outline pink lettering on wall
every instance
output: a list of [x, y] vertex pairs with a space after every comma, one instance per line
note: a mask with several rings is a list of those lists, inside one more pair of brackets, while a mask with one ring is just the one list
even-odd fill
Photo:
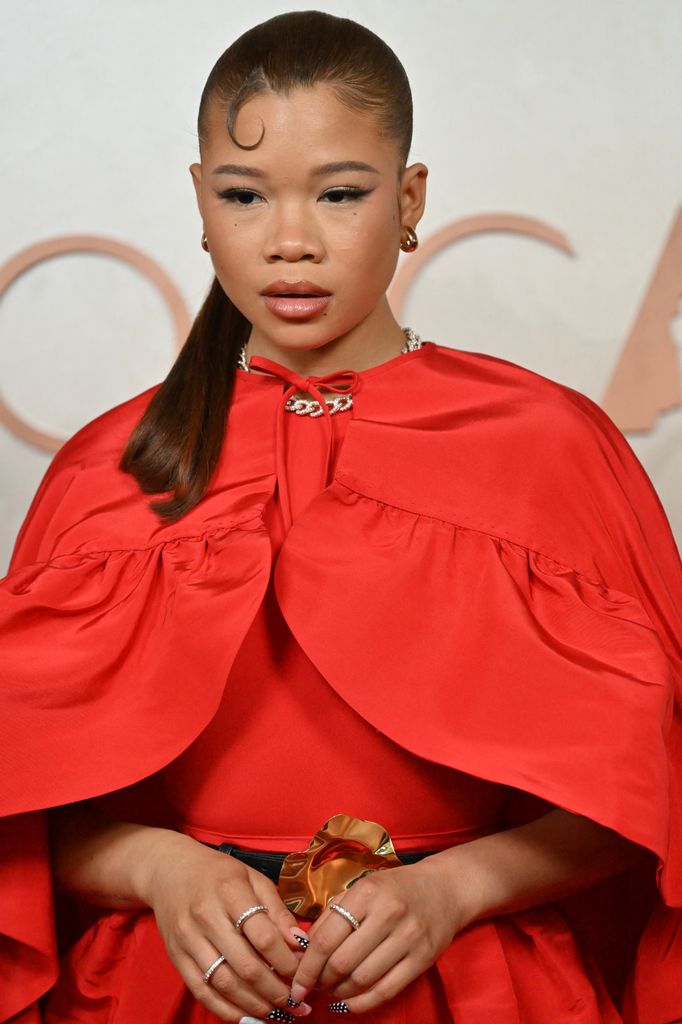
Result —
[[475, 215], [452, 222], [420, 242], [419, 248], [404, 261], [395, 276], [389, 292], [389, 300], [396, 319], [400, 320], [406, 296], [417, 275], [421, 273], [428, 262], [440, 251], [467, 238], [486, 233], [513, 233], [527, 236], [551, 245], [569, 255], [576, 254], [563, 234], [552, 226], [533, 218], [501, 212]]
[[[678, 355], [671, 329], [672, 320], [678, 315], [678, 305], [682, 299], [682, 207], [677, 212], [632, 328], [627, 337], [609, 383], [600, 404], [623, 432], [651, 430], [662, 411], [682, 406], [682, 377]], [[468, 237], [488, 232], [501, 232], [522, 234], [552, 245], [569, 254], [574, 254], [564, 235], [550, 225], [528, 217], [499, 213], [474, 216], [450, 223], [423, 241], [418, 250], [405, 261], [396, 276], [389, 294], [392, 308], [398, 320], [406, 297], [416, 277], [439, 251]]]
[[[0, 297], [22, 275], [41, 262], [72, 253], [95, 253], [124, 261], [142, 274], [157, 288], [168, 307], [173, 322], [177, 351], [181, 348], [188, 333], [191, 321], [189, 312], [180, 293], [172, 280], [153, 259], [134, 247], [116, 240], [96, 235], [74, 235], [54, 237], [32, 245], [22, 250], [9, 259], [0, 269]], [[15, 435], [38, 448], [51, 452], [56, 452], [66, 439], [51, 435], [37, 429], [18, 415], [0, 393], [0, 421]]]
[[[626, 339], [601, 404], [622, 431], [651, 430], [662, 411], [682, 406], [682, 381], [677, 350], [671, 329], [682, 295], [682, 212], [681, 208], [677, 213], [660, 257], [655, 267], [632, 328]], [[42, 261], [75, 252], [97, 253], [124, 261], [144, 275], [159, 291], [167, 305], [173, 322], [177, 351], [181, 348], [191, 325], [191, 316], [176, 285], [152, 258], [126, 243], [95, 235], [76, 235], [52, 238], [26, 248], [8, 260], [0, 270], [0, 296], [24, 273]], [[499, 212], [472, 216], [450, 223], [422, 241], [417, 251], [402, 263], [389, 292], [389, 299], [396, 318], [400, 319], [406, 297], [416, 278], [437, 253], [463, 239], [489, 232], [515, 233], [536, 239], [568, 255], [576, 255], [564, 235], [551, 225], [530, 217]], [[39, 448], [53, 452], [63, 443], [63, 439], [40, 431], [22, 419], [0, 394], [0, 421], [16, 436]]]
[[678, 354], [670, 325], [678, 313], [678, 305], [682, 299], [682, 208], [679, 209], [656, 266], [601, 403], [603, 408], [623, 431], [650, 430], [662, 412], [682, 405], [682, 384]]

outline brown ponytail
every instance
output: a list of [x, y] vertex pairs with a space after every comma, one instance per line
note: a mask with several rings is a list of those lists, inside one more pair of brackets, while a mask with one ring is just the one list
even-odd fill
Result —
[[226, 418], [232, 398], [238, 353], [249, 334], [250, 325], [226, 295], [215, 277], [181, 351], [164, 382], [156, 392], [128, 441], [119, 468], [134, 475], [143, 493], [173, 492], [170, 498], [151, 502], [150, 507], [164, 520], [175, 521], [192, 508], [204, 494], [218, 459], [222, 445]]
[[[352, 108], [373, 113], [382, 134], [398, 142], [402, 167], [408, 158], [412, 132], [412, 98], [405, 71], [393, 51], [375, 33], [353, 21], [316, 11], [282, 13], [247, 31], [224, 52], [213, 67], [202, 93], [198, 117], [199, 146], [205, 141], [209, 107], [216, 102], [225, 112], [226, 130], [237, 146], [233, 133], [235, 113], [246, 100], [264, 89], [285, 93], [293, 87], [311, 87], [322, 81], [333, 86], [340, 101]], [[120, 469], [133, 475], [144, 493], [172, 492], [168, 499], [151, 501], [150, 506], [163, 521], [176, 521], [198, 503], [206, 491], [224, 441], [240, 349], [248, 339], [252, 327], [214, 279], [181, 352], [132, 433], [121, 458]]]

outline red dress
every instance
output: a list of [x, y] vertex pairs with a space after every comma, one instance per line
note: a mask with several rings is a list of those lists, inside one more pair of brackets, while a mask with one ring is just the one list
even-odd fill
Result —
[[[283, 411], [285, 397], [306, 383], [278, 364], [261, 362], [272, 374], [238, 372], [223, 456], [206, 499], [175, 526], [161, 526], [130, 478], [115, 471], [115, 459], [152, 392], [114, 409], [79, 432], [54, 459], [20, 535], [5, 589], [12, 664], [25, 672], [24, 690], [9, 700], [14, 755], [6, 812], [26, 812], [103, 793], [101, 804], [132, 820], [149, 820], [136, 781], [147, 779], [165, 789], [170, 826], [210, 842], [229, 840], [255, 849], [301, 850], [324, 820], [341, 811], [383, 823], [400, 849], [439, 849], [511, 826], [522, 790], [537, 800], [535, 815], [557, 804], [606, 824], [656, 853], [668, 871], [657, 876], [669, 905], [682, 905], [677, 800], [668, 757], [676, 735], [670, 718], [679, 656], [675, 601], [682, 578], [669, 528], [641, 468], [609, 421], [586, 398], [507, 363], [426, 343], [420, 349], [353, 376], [353, 409], [318, 419]], [[621, 1021], [596, 967], [606, 933], [569, 901], [479, 922], [458, 935], [431, 969], [367, 1021], [474, 1024], [596, 1023]], [[167, 956], [150, 911], [103, 911], [67, 955], [46, 1003], [45, 1024], [206, 1024], [215, 1018], [194, 1001]], [[5, 1016], [29, 1004], [54, 980], [45, 861], [39, 854], [41, 815], [7, 818], [9, 890], [34, 904], [10, 906], [4, 931], [13, 975]], [[680, 1011], [671, 973], [680, 970], [679, 915], [660, 904], [640, 953], [637, 979], [657, 970], [657, 995], [632, 984], [627, 1020], [659, 1024]], [[606, 887], [604, 908], [624, 926], [642, 907]], [[314, 1020], [334, 1021], [326, 993], [313, 993]], [[41, 751], [19, 749], [21, 727]]]

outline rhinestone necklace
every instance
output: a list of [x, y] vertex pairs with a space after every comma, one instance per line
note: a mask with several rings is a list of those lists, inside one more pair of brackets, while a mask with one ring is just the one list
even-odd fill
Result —
[[[313, 418], [324, 414], [321, 405], [317, 400], [298, 398], [291, 396], [287, 401], [284, 407], [286, 411], [290, 411], [300, 415], [309, 415]], [[330, 415], [350, 409], [352, 405], [352, 394], [347, 393], [325, 400]], [[407, 345], [401, 350], [402, 354], [421, 348], [423, 343], [421, 337], [411, 328], [407, 327], [402, 329], [407, 338]], [[238, 362], [238, 367], [248, 372], [252, 372], [247, 364], [246, 355], [247, 343], [244, 343], [240, 351]]]

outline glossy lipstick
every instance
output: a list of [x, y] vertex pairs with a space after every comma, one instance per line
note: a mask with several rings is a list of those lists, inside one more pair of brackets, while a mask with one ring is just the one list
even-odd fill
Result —
[[324, 289], [312, 282], [303, 280], [289, 282], [284, 280], [278, 280], [270, 284], [261, 292], [266, 306], [273, 314], [283, 319], [299, 320], [306, 319], [319, 314], [325, 310], [331, 298], [331, 294]]

